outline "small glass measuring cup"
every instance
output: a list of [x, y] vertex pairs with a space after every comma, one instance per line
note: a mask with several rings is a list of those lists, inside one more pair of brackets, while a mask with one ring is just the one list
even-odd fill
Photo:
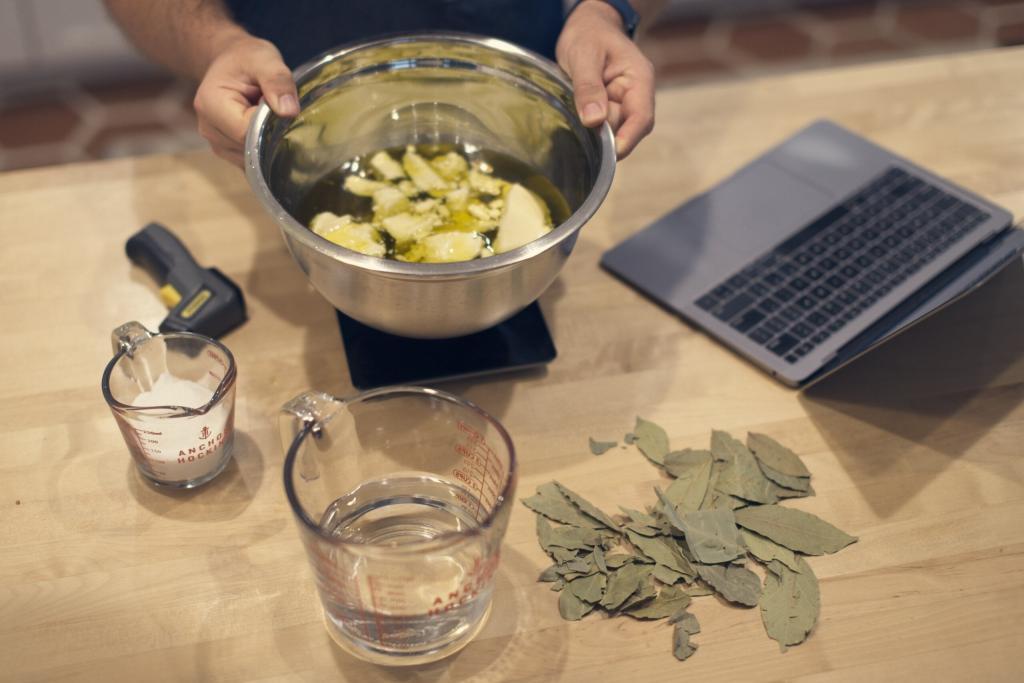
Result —
[[134, 321], [120, 326], [112, 332], [113, 357], [107, 365], [102, 376], [102, 391], [140, 472], [157, 485], [178, 488], [193, 488], [209, 481], [222, 471], [230, 459], [233, 450], [236, 367], [231, 351], [217, 341], [201, 335], [185, 332], [156, 334]]
[[370, 391], [345, 400], [314, 392], [302, 394], [283, 406], [282, 434], [287, 450], [283, 483], [317, 582], [329, 635], [346, 651], [367, 661], [390, 665], [421, 664], [443, 658], [461, 649], [480, 631], [489, 612], [501, 541], [507, 528], [516, 481], [516, 466], [512, 440], [499, 422], [474, 405], [456, 396], [427, 388], [402, 386]]

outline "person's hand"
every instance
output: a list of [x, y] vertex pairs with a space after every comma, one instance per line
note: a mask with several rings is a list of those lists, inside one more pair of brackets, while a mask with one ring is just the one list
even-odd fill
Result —
[[249, 121], [262, 96], [276, 114], [283, 117], [292, 117], [300, 113], [296, 89], [292, 76], [276, 47], [270, 42], [243, 34], [227, 42], [210, 63], [197, 90], [194, 100], [199, 132], [209, 143], [215, 154], [241, 167], [244, 161], [244, 140]]
[[652, 131], [654, 123], [654, 67], [624, 32], [621, 17], [615, 9], [602, 0], [585, 0], [570, 14], [558, 40], [556, 50], [558, 63], [572, 79], [578, 113], [584, 124], [590, 127], [599, 125], [607, 120], [616, 134], [616, 151], [620, 159], [626, 157], [642, 138]]

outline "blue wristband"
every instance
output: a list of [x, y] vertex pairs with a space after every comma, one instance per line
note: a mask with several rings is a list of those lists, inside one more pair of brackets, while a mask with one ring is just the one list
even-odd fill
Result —
[[[641, 18], [628, 0], [601, 0], [616, 10], [622, 19], [625, 32], [631, 39], [634, 38], [637, 27]], [[578, 0], [569, 11], [569, 15], [578, 8], [584, 0]]]

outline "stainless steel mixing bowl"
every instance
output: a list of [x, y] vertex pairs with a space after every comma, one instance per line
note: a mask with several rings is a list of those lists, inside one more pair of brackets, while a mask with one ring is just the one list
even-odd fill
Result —
[[[255, 193], [278, 224], [290, 252], [315, 287], [335, 308], [368, 325], [398, 335], [422, 338], [452, 337], [479, 331], [503, 321], [536, 300], [553, 281], [573, 247], [579, 230], [595, 213], [609, 189], [615, 168], [614, 139], [607, 125], [592, 130], [583, 126], [575, 113], [570, 82], [557, 65], [504, 41], [467, 35], [430, 33], [388, 38], [341, 48], [325, 54], [295, 71], [302, 112], [295, 120], [280, 119], [263, 103], [253, 116], [246, 140], [246, 175]], [[468, 145], [509, 155], [541, 171], [562, 193], [572, 214], [560, 226], [538, 240], [501, 255], [458, 263], [433, 264], [407, 263], [368, 256], [340, 247], [314, 234], [293, 217], [305, 195], [318, 180], [354, 156], [411, 143]]]

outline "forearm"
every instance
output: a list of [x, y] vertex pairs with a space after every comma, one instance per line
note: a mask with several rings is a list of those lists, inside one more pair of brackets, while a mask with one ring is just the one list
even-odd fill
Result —
[[162, 0], [147, 2], [136, 0], [104, 0], [109, 12], [137, 48], [148, 57], [181, 75], [197, 80], [201, 79], [213, 59], [231, 42], [248, 34], [232, 20], [221, 0]]

